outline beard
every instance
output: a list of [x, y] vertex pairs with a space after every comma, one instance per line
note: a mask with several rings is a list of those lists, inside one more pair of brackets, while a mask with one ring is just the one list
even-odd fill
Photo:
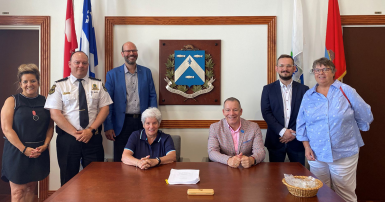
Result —
[[[292, 76], [292, 74], [288, 76], [284, 77], [286, 76], [281, 76], [279, 73], [279, 76], [281, 79], [286, 81], [292, 79], [293, 74]], [[287, 72], [285, 73], [289, 73], [291, 72]], [[282, 73], [283, 73], [283, 72], [282, 71]]]
[[[136, 64], [136, 60], [132, 61], [131, 61], [128, 59], [132, 56], [129, 55], [129, 56], [124, 57], [125, 62], [128, 64], [132, 65]], [[138, 58], [134, 56], [136, 59]]]

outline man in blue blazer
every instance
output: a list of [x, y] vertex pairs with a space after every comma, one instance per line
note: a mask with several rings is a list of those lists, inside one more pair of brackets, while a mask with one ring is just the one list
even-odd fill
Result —
[[296, 120], [303, 96], [309, 87], [295, 81], [293, 81], [292, 76], [296, 69], [293, 58], [288, 55], [281, 55], [278, 59], [275, 69], [279, 76], [280, 79], [268, 85], [264, 86], [261, 101], [261, 109], [263, 117], [268, 126], [266, 135], [265, 144], [269, 152], [269, 162], [284, 162], [286, 155], [287, 154], [291, 162], [299, 162], [303, 165], [305, 165], [305, 151], [302, 143], [295, 139]]
[[104, 123], [105, 134], [107, 139], [114, 141], [114, 162], [120, 162], [124, 148], [132, 132], [138, 130], [143, 129], [143, 125], [141, 122], [141, 113], [149, 107], [157, 107], [157, 97], [151, 72], [151, 70], [146, 67], [136, 64], [138, 56], [138, 51], [134, 43], [130, 42], [123, 43], [121, 54], [125, 61], [124, 64], [107, 72], [106, 79], [106, 87], [108, 92], [114, 103], [110, 105], [110, 109], [109, 114]]

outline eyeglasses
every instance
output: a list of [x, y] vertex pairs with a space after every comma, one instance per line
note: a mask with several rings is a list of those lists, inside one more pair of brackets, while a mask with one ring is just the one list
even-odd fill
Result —
[[86, 66], [87, 64], [88, 66], [88, 61], [83, 62], [77, 61], [73, 61], [74, 64], [79, 65], [81, 64]]
[[139, 51], [137, 50], [124, 50], [121, 52], [128, 53], [132, 53], [130, 52], [134, 53], [137, 53]]
[[312, 72], [316, 74], [321, 74], [319, 73], [323, 72], [326, 73], [324, 72], [328, 72], [332, 69], [330, 68], [316, 69], [317, 68], [313, 69], [312, 68]]
[[277, 67], [284, 68], [282, 67], [291, 68], [295, 66], [296, 65], [284, 65], [282, 64]]

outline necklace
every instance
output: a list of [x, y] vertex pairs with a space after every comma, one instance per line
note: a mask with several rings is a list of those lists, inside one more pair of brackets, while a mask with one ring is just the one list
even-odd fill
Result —
[[[39, 119], [39, 117], [34, 109], [36, 107], [32, 107], [28, 101], [28, 103], [29, 107], [32, 108], [32, 113], [33, 117], [32, 117], [34, 121], [38, 121]], [[29, 98], [25, 96], [21, 93], [20, 94], [24, 97], [29, 99], [33, 99], [39, 97], [37, 96], [33, 98]]]
[[39, 117], [36, 113], [34, 109], [32, 111], [33, 116], [33, 120], [36, 121], [40, 120], [39, 119]]

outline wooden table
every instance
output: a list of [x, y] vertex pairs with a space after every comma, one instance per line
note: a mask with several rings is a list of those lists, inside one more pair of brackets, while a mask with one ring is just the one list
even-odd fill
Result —
[[[276, 202], [283, 201], [321, 201], [330, 202], [343, 200], [325, 185], [319, 190], [316, 197], [308, 198], [295, 197], [289, 193], [285, 185], [281, 182], [284, 173], [289, 173], [295, 175], [312, 175], [308, 170], [299, 163], [261, 163], [248, 169], [238, 168], [231, 168], [225, 165], [214, 162], [179, 162], [152, 168], [148, 170], [142, 170], [116, 162], [93, 162], [46, 200], [58, 202], [63, 201], [69, 201], [73, 202], [80, 201], [152, 201], [156, 202], [161, 201], [176, 201], [180, 202], [187, 201], [230, 201], [234, 202], [243, 201], [272, 201]], [[178, 169], [200, 169], [200, 183], [193, 185], [167, 185], [165, 181], [169, 176], [171, 168]], [[214, 189], [214, 196], [188, 196], [186, 190], [190, 188], [197, 189]]]

